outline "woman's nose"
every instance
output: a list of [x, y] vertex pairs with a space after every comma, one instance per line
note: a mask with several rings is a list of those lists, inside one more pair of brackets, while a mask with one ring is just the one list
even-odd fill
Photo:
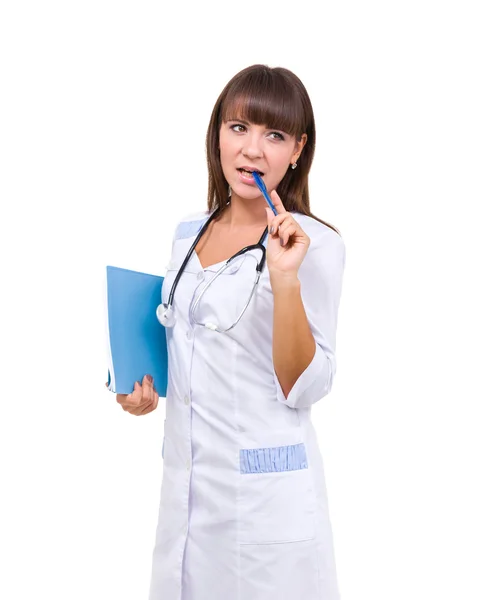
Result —
[[253, 159], [263, 157], [262, 137], [260, 134], [254, 135], [255, 134], [250, 134], [245, 137], [242, 149], [242, 153], [246, 156]]

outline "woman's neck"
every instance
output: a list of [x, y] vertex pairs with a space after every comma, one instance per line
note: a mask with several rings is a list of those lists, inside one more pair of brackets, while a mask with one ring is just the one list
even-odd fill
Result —
[[265, 228], [267, 225], [266, 203], [262, 196], [256, 199], [245, 200], [233, 193], [229, 203], [218, 220], [225, 225], [231, 230], [260, 227]]

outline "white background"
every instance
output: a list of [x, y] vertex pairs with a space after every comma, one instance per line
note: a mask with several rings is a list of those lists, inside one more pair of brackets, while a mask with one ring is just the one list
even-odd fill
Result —
[[341, 229], [348, 255], [339, 316], [336, 380], [332, 392], [312, 409], [325, 462], [339, 581], [343, 600], [502, 600], [503, 592], [502, 398], [503, 318], [501, 209], [503, 144], [502, 23], [496, 2], [399, 1], [206, 3], [202, 5], [143, 1], [34, 2], [6, 0], [0, 9], [1, 361], [1, 597], [10, 600], [47, 597], [56, 600], [147, 599], [160, 489], [163, 405], [142, 419], [124, 412], [104, 386], [107, 369], [103, 325], [102, 282], [106, 263], [164, 275], [176, 221], [187, 213], [206, 209], [205, 133], [212, 107], [223, 86], [238, 71], [254, 62], [287, 67], [302, 79], [310, 93], [316, 116], [318, 144], [310, 182], [313, 213]]

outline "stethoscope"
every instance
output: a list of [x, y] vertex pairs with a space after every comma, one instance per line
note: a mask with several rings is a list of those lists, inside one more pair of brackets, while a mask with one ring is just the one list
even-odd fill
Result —
[[[189, 318], [192, 324], [197, 324], [219, 333], [225, 333], [235, 327], [243, 315], [251, 301], [264, 267], [266, 259], [266, 251], [263, 243], [268, 232], [268, 227], [266, 227], [258, 243], [243, 248], [227, 260], [211, 279], [202, 289], [197, 298], [191, 305], [189, 309]], [[234, 323], [229, 327], [225, 329], [218, 328], [218, 325], [210, 322], [200, 322], [196, 319], [195, 315], [197, 307], [203, 295], [208, 288], [225, 269], [227, 269], [232, 261], [249, 251], [256, 249], [260, 250], [262, 255], [260, 260], [253, 256], [257, 262], [256, 272], [254, 284], [245, 306]], [[180, 278], [196, 247], [199, 241], [204, 234], [212, 220], [217, 216], [219, 209], [217, 208], [210, 216], [196, 237], [185, 258], [173, 283], [169, 296], [167, 304], [163, 303], [157, 307], [156, 314], [159, 321], [163, 327], [172, 328], [176, 322], [176, 318], [173, 306], [174, 294]]]

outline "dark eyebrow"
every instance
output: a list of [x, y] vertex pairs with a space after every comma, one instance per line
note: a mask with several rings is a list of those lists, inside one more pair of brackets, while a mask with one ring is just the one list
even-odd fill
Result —
[[[235, 118], [231, 118], [226, 121], [227, 122], [236, 122], [241, 123], [245, 125], [250, 125], [250, 123], [246, 121], [239, 119]], [[268, 127], [266, 125], [266, 129], [271, 129], [269, 130], [280, 132], [286, 135], [290, 135], [285, 131], [278, 128]]]
[[248, 125], [250, 124], [246, 121], [240, 119], [234, 118], [230, 118], [232, 119], [228, 119], [227, 122], [234, 121], [234, 122], [238, 122], [242, 123], [246, 125]]

